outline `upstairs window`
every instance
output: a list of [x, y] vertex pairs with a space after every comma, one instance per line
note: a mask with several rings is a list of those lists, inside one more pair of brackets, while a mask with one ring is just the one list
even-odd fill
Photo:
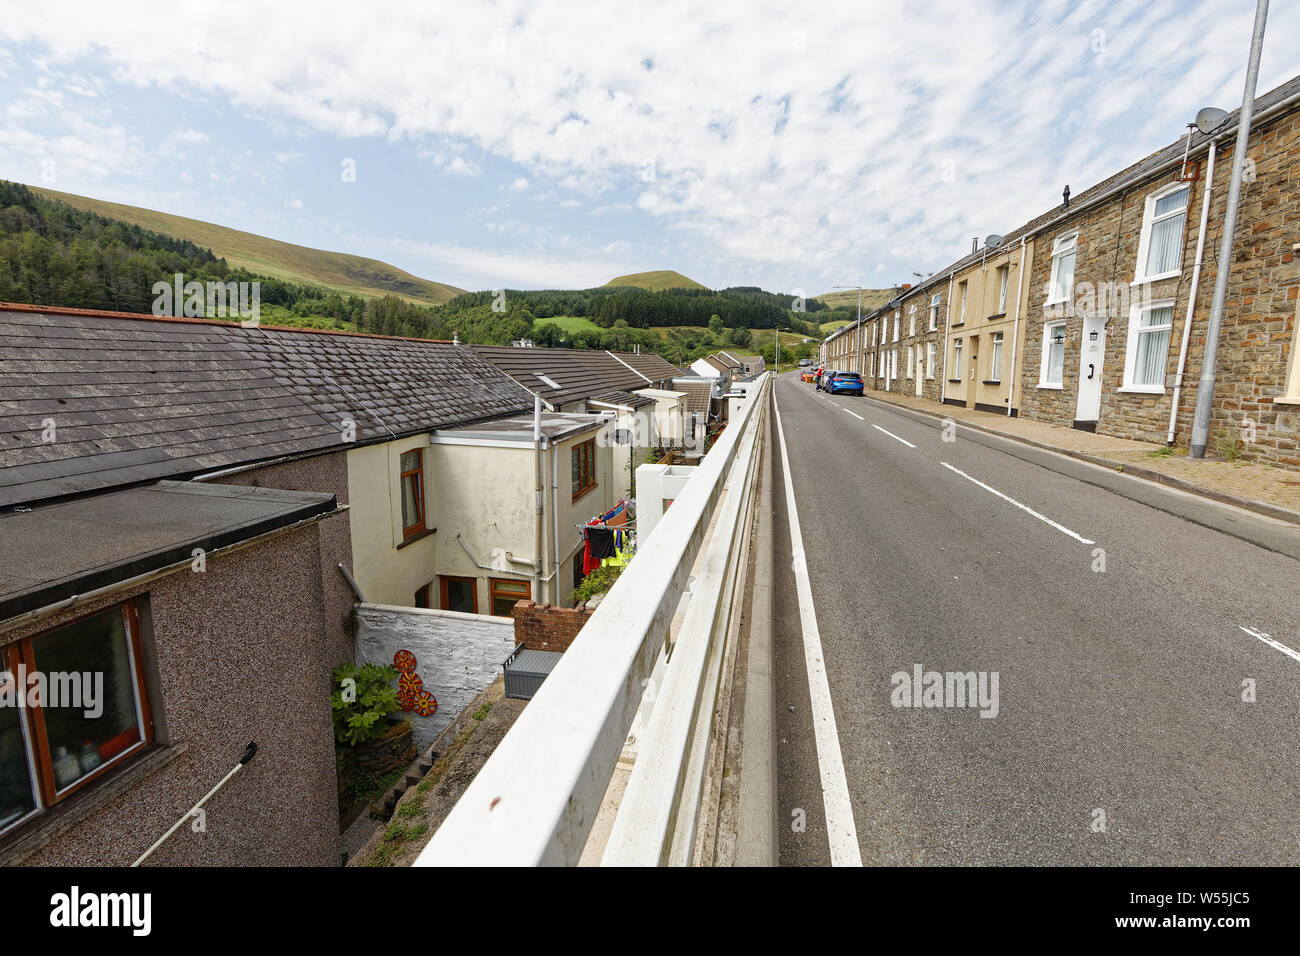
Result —
[[1005, 314], [1007, 310], [1007, 296], [1009, 281], [1009, 265], [1004, 265], [998, 269], [999, 287], [998, 314]]
[[899, 340], [901, 314], [897, 311], [894, 316], [893, 331], [893, 341], [896, 342]]
[[422, 461], [422, 450], [416, 449], [402, 454], [400, 458], [401, 504], [404, 539], [425, 531], [425, 518]]
[[937, 330], [938, 321], [941, 299], [941, 295], [937, 293], [932, 296], [930, 303], [929, 324], [929, 330], [933, 331]]
[[1139, 252], [1136, 280], [1145, 281], [1176, 275], [1180, 272], [1184, 229], [1190, 186], [1177, 185], [1157, 192], [1147, 198]]
[[960, 303], [959, 324], [965, 323], [967, 302], [967, 283], [963, 281], [960, 285]]
[[[575, 500], [596, 486], [595, 450], [596, 442], [594, 438], [575, 446], [571, 451], [572, 498]], [[692, 431], [691, 438], [695, 437]]]
[[909, 336], [914, 336], [916, 333], [916, 307], [914, 304], [909, 311]]
[[1053, 248], [1052, 262], [1047, 301], [1048, 305], [1069, 301], [1072, 294], [1077, 250], [1078, 232], [1057, 238]]

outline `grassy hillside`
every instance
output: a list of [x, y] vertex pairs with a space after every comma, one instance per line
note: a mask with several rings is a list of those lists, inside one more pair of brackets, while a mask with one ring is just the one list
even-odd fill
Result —
[[415, 276], [387, 263], [364, 257], [301, 246], [201, 221], [156, 211], [64, 193], [33, 186], [32, 191], [49, 199], [206, 247], [233, 267], [298, 283], [321, 286], [345, 295], [352, 294], [369, 298], [393, 293], [412, 303], [441, 304], [464, 291], [455, 287]]
[[655, 291], [673, 288], [703, 289], [707, 287], [675, 271], [661, 270], [626, 275], [614, 278], [605, 284], [610, 287], [630, 286]]
[[[858, 303], [858, 292], [857, 289], [837, 290], [812, 297], [830, 307], [852, 308], [856, 310]], [[896, 293], [896, 289], [862, 289], [862, 309], [864, 315], [888, 302]]]
[[539, 318], [534, 320], [534, 325], [550, 324], [558, 326], [566, 332], [571, 333], [586, 331], [601, 331], [600, 327], [590, 319], [582, 316], [555, 316], [557, 317]]

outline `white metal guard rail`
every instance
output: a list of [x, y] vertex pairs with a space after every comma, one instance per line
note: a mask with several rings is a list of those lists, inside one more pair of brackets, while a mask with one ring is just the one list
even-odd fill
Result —
[[737, 571], [737, 552], [749, 506], [771, 378], [765, 373], [751, 386], [750, 395], [668, 511], [560, 661], [417, 859], [416, 865], [574, 865], [579, 861], [669, 628], [716, 511], [718, 518], [647, 727], [602, 862], [628, 864], [689, 863], [720, 670], [722, 637], [728, 626]]

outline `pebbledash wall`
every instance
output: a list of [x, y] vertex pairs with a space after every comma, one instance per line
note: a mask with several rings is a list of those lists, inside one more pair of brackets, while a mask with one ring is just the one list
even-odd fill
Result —
[[[248, 741], [258, 742], [258, 756], [205, 805], [205, 830], [183, 825], [150, 859], [147, 865], [174, 866], [337, 866], [340, 861], [334, 747], [325, 657], [330, 653], [321, 622], [321, 522], [315, 522], [227, 555], [210, 556], [204, 573], [182, 570], [2, 634], [4, 643], [56, 627], [82, 615], [139, 596], [147, 674], [158, 744], [94, 790], [76, 812], [5, 848], [0, 858], [6, 865], [128, 866], [190, 808], [237, 763]], [[323, 521], [345, 523], [337, 515]]]
[[[1194, 309], [1188, 307], [1206, 178], [1205, 156], [1196, 162], [1185, 214], [1181, 265], [1178, 274], [1150, 282], [1134, 282], [1149, 197], [1180, 182], [1181, 167], [1134, 184], [1108, 202], [1057, 222], [1038, 236], [1038, 254], [1034, 256], [1021, 388], [1025, 416], [1068, 425], [1078, 420], [1085, 318], [1096, 315], [1106, 320], [1097, 433], [1157, 443], [1166, 442], [1181, 341], [1189, 315], [1192, 326], [1176, 424], [1175, 445], [1188, 445], [1206, 342], [1205, 331], [1213, 296], [1234, 145], [1231, 137], [1221, 144], [1216, 160], [1201, 275]], [[1230, 442], [1250, 432], [1252, 440], [1243, 444], [1243, 457], [1300, 469], [1298, 406], [1287, 402], [1287, 370], [1293, 359], [1300, 269], [1295, 259], [1300, 219], [1300, 181], [1296, 174], [1300, 137], [1300, 115], [1294, 112], [1253, 131], [1246, 154], [1254, 166], [1254, 182], [1244, 182], [1216, 365], [1216, 386], [1208, 455], [1216, 454], [1217, 437]], [[1126, 363], [1137, 342], [1131, 319], [1137, 309], [1153, 303], [1169, 303], [1174, 307], [1162, 385], [1145, 392], [1126, 385]], [[1073, 295], [1062, 305], [1047, 303], [1055, 243], [1078, 233]], [[1064, 368], [1060, 385], [1049, 384], [1044, 373], [1044, 332], [1052, 322], [1065, 321]]]

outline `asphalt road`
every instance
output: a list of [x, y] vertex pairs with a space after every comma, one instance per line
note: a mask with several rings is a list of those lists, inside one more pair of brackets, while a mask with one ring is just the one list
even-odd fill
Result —
[[[1300, 651], [1300, 529], [1067, 459], [958, 429], [950, 442], [936, 423], [856, 396], [827, 397], [788, 374], [776, 382], [774, 609], [780, 863], [815, 866], [844, 859], [847, 821], [863, 864], [1300, 865], [1300, 662], [1255, 634]], [[925, 672], [985, 672], [988, 700], [997, 674], [997, 708], [903, 706], [898, 672], [912, 676], [917, 665]], [[785, 487], [789, 470], [835, 731], [819, 741], [814, 720], [830, 725], [807, 661], [820, 659], [801, 614]]]

